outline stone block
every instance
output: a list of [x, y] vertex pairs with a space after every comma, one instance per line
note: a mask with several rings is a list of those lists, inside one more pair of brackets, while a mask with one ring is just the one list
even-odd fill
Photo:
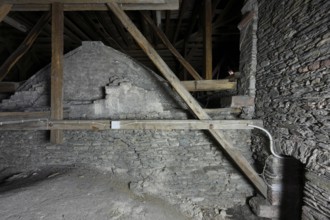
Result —
[[221, 98], [221, 106], [224, 107], [238, 108], [245, 107], [254, 106], [254, 97], [244, 95], [242, 96], [233, 96], [229, 97]]
[[266, 200], [260, 197], [253, 197], [253, 198], [249, 200], [249, 205], [254, 213], [259, 217], [267, 218], [276, 219], [280, 217], [280, 206], [276, 206], [269, 204], [270, 203]]

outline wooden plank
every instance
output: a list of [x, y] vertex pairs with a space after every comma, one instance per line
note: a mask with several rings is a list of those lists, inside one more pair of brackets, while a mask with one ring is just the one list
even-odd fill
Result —
[[224, 80], [205, 80], [185, 81], [181, 81], [181, 82], [185, 87], [188, 91], [214, 91], [229, 90], [236, 89], [237, 85], [237, 82], [232, 82], [226, 79]]
[[205, 79], [207, 80], [211, 80], [212, 78], [212, 29], [212, 0], [204, 0], [204, 39], [203, 37], [204, 43], [204, 69]]
[[[63, 4], [59, 3], [54, 3], [52, 6], [52, 50], [51, 73], [51, 119], [55, 120], [59, 120], [63, 119], [63, 56], [64, 44], [63, 40], [64, 26], [64, 21]], [[58, 144], [62, 143], [63, 139], [63, 132], [59, 130], [52, 130], [50, 136], [52, 144]]]
[[50, 13], [46, 12], [38, 21], [34, 27], [31, 30], [27, 36], [17, 49], [12, 53], [2, 65], [0, 68], [0, 81], [2, 81], [7, 75], [12, 68], [23, 56], [30, 48], [33, 44], [40, 33], [43, 27], [46, 25], [50, 18]]
[[[145, 38], [134, 24], [121, 8], [115, 3], [107, 3], [110, 9], [121, 21], [128, 31], [146, 53], [166, 79], [169, 81], [172, 86], [186, 103], [190, 109], [199, 119], [204, 120], [212, 120], [209, 116], [202, 108], [199, 104], [192, 96], [183, 86], [179, 80], [171, 70], [166, 64], [163, 59], [159, 56], [155, 50]], [[246, 176], [261, 193], [265, 198], [267, 195], [267, 189], [266, 185], [242, 154], [236, 149], [233, 146], [230, 142], [228, 142], [223, 132], [219, 130], [209, 129], [209, 131], [216, 141], [221, 145], [223, 150], [227, 153]]]
[[11, 93], [15, 92], [17, 88], [18, 88], [20, 84], [16, 82], [0, 82], [0, 93]]
[[0, 3], [0, 22], [2, 22], [4, 18], [8, 15], [12, 8], [12, 5], [10, 4], [6, 4]]
[[144, 13], [142, 13], [142, 14], [144, 18], [149, 24], [158, 37], [161, 39], [164, 44], [178, 60], [187, 70], [194, 79], [198, 80], [202, 79], [202, 78], [192, 66], [189, 62], [186, 61], [183, 57], [176, 49], [168, 39], [164, 32], [158, 27], [154, 24], [153, 20], [147, 15]]
[[1, 121], [0, 117], [0, 130], [52, 130], [50, 131], [59, 130], [108, 130], [112, 129], [117, 130], [117, 129], [124, 130], [198, 130], [219, 129], [223, 130], [238, 129], [254, 129], [248, 126], [249, 125], [263, 126], [262, 121], [258, 120], [121, 120], [117, 121], [103, 120], [49, 120], [46, 118], [18, 120], [13, 119], [10, 121]]

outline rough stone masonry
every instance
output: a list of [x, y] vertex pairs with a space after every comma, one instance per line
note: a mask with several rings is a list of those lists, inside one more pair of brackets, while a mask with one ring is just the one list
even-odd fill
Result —
[[[257, 51], [245, 55], [245, 60], [249, 60], [249, 56], [257, 59], [256, 72], [247, 68], [244, 74], [255, 73], [256, 81], [256, 105], [255, 118], [262, 119], [266, 128], [274, 135], [278, 151], [285, 155], [292, 156], [304, 164], [305, 177], [302, 219], [330, 219], [330, 153], [329, 149], [330, 141], [330, 52], [330, 1], [326, 0], [287, 1], [283, 0], [260, 0], [258, 1], [247, 1], [247, 5], [258, 4], [257, 11], [258, 15], [256, 35], [257, 39]], [[255, 152], [260, 155], [265, 151], [259, 147], [264, 145], [256, 139]], [[246, 48], [256, 42], [250, 40], [250, 44], [244, 43]], [[246, 38], [254, 39], [252, 34]]]
[[[109, 131], [64, 131], [64, 144], [50, 145], [47, 132], [39, 131], [11, 131], [0, 133], [0, 170], [4, 172], [28, 170], [47, 165], [86, 165], [100, 168], [111, 172], [120, 178], [126, 180], [131, 190], [138, 194], [148, 193], [160, 197], [177, 206], [189, 216], [201, 217], [203, 210], [222, 210], [246, 203], [246, 198], [253, 194], [253, 190], [245, 179], [223, 155], [209, 137], [201, 131], [186, 131], [182, 130], [170, 131], [130, 131], [113, 130]], [[98, 42], [83, 42], [83, 45], [65, 56], [64, 67], [64, 110], [66, 119], [185, 119], [190, 117], [186, 107], [183, 103], [160, 77], [123, 54]], [[50, 68], [47, 66], [22, 85], [15, 94], [0, 104], [1, 111], [40, 111], [49, 110], [49, 88]], [[237, 148], [252, 162], [250, 150], [250, 130], [229, 130], [225, 132]], [[216, 119], [233, 116], [220, 116]]]

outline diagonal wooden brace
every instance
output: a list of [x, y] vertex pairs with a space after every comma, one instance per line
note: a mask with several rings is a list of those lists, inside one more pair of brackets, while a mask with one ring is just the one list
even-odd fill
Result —
[[[155, 65], [172, 86], [186, 103], [194, 114], [198, 118], [202, 120], [211, 120], [210, 116], [205, 112], [199, 104], [192, 96], [184, 87], [176, 76], [152, 46], [134, 24], [126, 14], [118, 5], [117, 3], [107, 3], [107, 5], [112, 12], [117, 16], [124, 26], [136, 41], [149, 57]], [[262, 195], [266, 197], [267, 192], [267, 188], [265, 183], [258, 175], [243, 155], [228, 142], [223, 132], [218, 130], [210, 129], [209, 128], [209, 132], [222, 147], [222, 148], [230, 157], [252, 183], [259, 191]]]

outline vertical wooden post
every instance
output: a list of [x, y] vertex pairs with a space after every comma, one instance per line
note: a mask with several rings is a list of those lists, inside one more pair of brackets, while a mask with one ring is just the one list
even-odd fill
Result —
[[12, 5], [10, 4], [1, 4], [0, 2], [0, 22], [4, 21], [3, 20], [7, 15], [10, 11], [12, 7]]
[[[63, 4], [59, 3], [53, 3], [52, 6], [52, 51], [51, 74], [51, 120], [59, 120], [63, 119], [63, 50], [64, 46], [63, 39], [64, 21]], [[51, 133], [51, 143], [56, 144], [62, 143], [63, 139], [63, 132], [59, 130], [52, 130]]]
[[204, 69], [205, 79], [207, 80], [211, 80], [212, 78], [212, 0], [204, 0]]

